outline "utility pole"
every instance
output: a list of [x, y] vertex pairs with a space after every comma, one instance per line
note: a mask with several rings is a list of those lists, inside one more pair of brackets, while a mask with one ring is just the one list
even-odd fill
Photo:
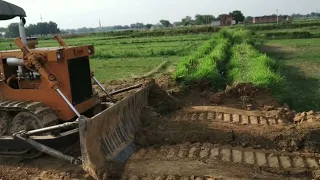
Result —
[[277, 25], [279, 22], [278, 9], [277, 10]]
[[42, 14], [40, 14], [40, 19], [42, 23], [42, 18], [43, 20], [42, 15]]

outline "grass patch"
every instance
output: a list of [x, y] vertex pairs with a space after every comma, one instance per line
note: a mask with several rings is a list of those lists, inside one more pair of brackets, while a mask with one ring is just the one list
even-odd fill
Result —
[[216, 88], [222, 87], [224, 84], [223, 76], [221, 74], [221, 68], [223, 64], [227, 61], [228, 57], [228, 50], [232, 43], [230, 39], [230, 34], [226, 31], [221, 31], [217, 37], [214, 37], [206, 42], [193, 54], [189, 57], [182, 60], [178, 65], [176, 71], [173, 76], [175, 80], [187, 86], [195, 83], [197, 84], [205, 82], [212, 82]]
[[178, 81], [188, 81], [188, 78], [190, 74], [194, 73], [195, 70], [199, 63], [199, 59], [204, 57], [213, 50], [214, 47], [216, 43], [216, 39], [213, 38], [207, 41], [197, 49], [194, 53], [187, 57], [185, 57], [179, 62], [177, 66], [176, 71], [173, 75], [173, 78]]
[[206, 81], [210, 81], [213, 82], [216, 87], [220, 87], [224, 86], [224, 79], [221, 72], [222, 67], [227, 60], [228, 56], [228, 50], [231, 44], [230, 40], [226, 38], [219, 38], [216, 45], [214, 49], [210, 54], [199, 60], [199, 65], [196, 69], [195, 73], [191, 74], [191, 78], [190, 81], [195, 81], [199, 83]]
[[258, 86], [268, 88], [274, 87], [278, 85], [283, 79], [277, 74], [272, 70], [275, 66], [275, 62], [271, 58], [266, 55], [262, 54], [255, 49], [252, 45], [245, 43], [235, 45], [232, 49], [232, 57], [228, 66], [229, 71], [228, 72], [228, 84], [237, 83], [241, 83], [250, 82]]
[[300, 31], [296, 32], [267, 32], [263, 34], [260, 34], [260, 37], [267, 39], [300, 39], [311, 38], [315, 38], [319, 36], [319, 34], [311, 34], [310, 32], [306, 31]]
[[128, 79], [126, 78], [138, 77], [142, 76], [146, 74], [162, 63], [167, 60], [171, 62], [177, 61], [179, 57], [172, 57], [168, 58], [159, 57], [155, 58], [132, 58], [114, 59], [111, 61], [102, 60], [96, 59], [91, 59], [90, 63], [91, 67], [95, 73], [95, 76], [102, 82], [107, 82], [113, 80]]
[[[152, 74], [152, 76], [173, 71], [178, 62], [182, 57], [190, 55], [198, 46], [202, 44], [207, 40], [211, 39], [215, 34], [210, 33], [210, 35], [206, 34], [201, 34], [166, 36], [133, 38], [128, 37], [124, 39], [119, 36], [107, 37], [109, 36], [101, 34], [99, 35], [85, 36], [81, 35], [81, 36], [68, 37], [65, 41], [69, 46], [93, 44], [95, 45], [96, 53], [94, 57], [90, 59], [91, 67], [98, 79], [102, 82], [106, 82], [114, 80], [125, 79], [142, 76], [153, 70], [163, 62], [168, 61], [165, 65], [158, 69], [156, 73]], [[39, 41], [38, 47], [57, 47], [58, 43], [50, 38], [41, 38]], [[17, 48], [12, 39], [5, 39], [0, 41], [0, 50], [9, 50], [12, 43], [12, 49], [17, 49]]]
[[151, 45], [146, 45], [140, 46], [142, 45], [120, 46], [112, 46], [114, 47], [106, 46], [100, 46], [96, 48], [96, 52], [94, 56], [94, 58], [102, 59], [117, 58], [141, 57], [150, 57], [171, 56], [184, 56], [189, 54], [190, 52], [195, 50], [196, 48], [201, 42], [183, 42], [185, 43], [178, 42], [180, 43], [175, 43], [174, 46], [160, 46], [164, 43], [158, 43]]
[[280, 71], [281, 75], [286, 77], [286, 79], [288, 90], [286, 94], [286, 103], [293, 109], [300, 111], [307, 111], [311, 110], [320, 111], [320, 53], [320, 39], [296, 39], [294, 40], [277, 40], [267, 41], [264, 45], [260, 47], [261, 51], [265, 52], [271, 57], [276, 58], [280, 67]]
[[287, 85], [286, 80], [283, 75], [282, 77], [279, 73], [278, 65], [275, 60], [274, 60], [265, 54], [260, 53], [253, 45], [244, 42], [236, 45], [232, 48], [232, 56], [230, 61], [227, 67], [229, 71], [227, 76], [228, 84], [248, 83], [252, 83], [256, 86], [272, 90], [272, 94], [281, 102], [283, 103], [288, 100], [286, 95], [287, 91]]
[[309, 21], [305, 22], [281, 22], [278, 24], [273, 23], [271, 24], [260, 24], [244, 25], [243, 27], [247, 28], [247, 29], [255, 31], [264, 30], [268, 30], [285, 29], [293, 29], [298, 28], [315, 27], [315, 26], [318, 27], [320, 26], [320, 21]]

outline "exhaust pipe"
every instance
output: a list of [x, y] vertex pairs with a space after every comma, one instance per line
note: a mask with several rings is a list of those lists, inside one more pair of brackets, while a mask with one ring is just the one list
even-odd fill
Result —
[[25, 46], [27, 46], [27, 43], [25, 30], [24, 24], [25, 26], [25, 19], [23, 18], [20, 19], [19, 28], [19, 33], [22, 41]]
[[15, 58], [7, 58], [7, 60], [6, 61], [9, 66], [23, 66], [24, 64], [24, 63], [23, 59]]

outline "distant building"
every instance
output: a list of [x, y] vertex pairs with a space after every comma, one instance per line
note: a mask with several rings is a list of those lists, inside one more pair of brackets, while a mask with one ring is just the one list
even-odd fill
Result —
[[225, 15], [221, 15], [220, 18], [220, 26], [227, 26], [232, 25], [234, 21], [233, 22], [233, 18], [232, 15], [223, 14]]
[[220, 21], [212, 21], [211, 25], [212, 23], [212, 26], [220, 26]]
[[[270, 16], [266, 16], [254, 17], [253, 20], [253, 24], [257, 24], [270, 23], [276, 23], [277, 21], [277, 17], [276, 15], [272, 15]], [[279, 17], [278, 21], [280, 22], [285, 20], [287, 19], [283, 16], [279, 16], [278, 19]]]
[[212, 21], [212, 26], [229, 26], [235, 24], [235, 20], [233, 19], [232, 15], [224, 14], [219, 16], [220, 18], [220, 20], [218, 21]]

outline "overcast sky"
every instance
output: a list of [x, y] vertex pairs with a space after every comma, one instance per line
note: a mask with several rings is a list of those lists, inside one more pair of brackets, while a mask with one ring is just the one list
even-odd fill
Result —
[[[98, 27], [101, 19], [102, 26], [121, 25], [129, 25], [136, 22], [149, 23], [153, 24], [158, 23], [160, 19], [166, 19], [172, 22], [181, 20], [181, 18], [188, 15], [194, 17], [195, 14], [211, 14], [217, 16], [223, 13], [228, 13], [234, 10], [240, 10], [246, 15], [256, 16], [268, 14], [276, 14], [276, 9], [279, 9], [279, 14], [305, 13], [316, 12], [318, 8], [320, 13], [320, 0], [6, 0], [23, 8], [27, 14], [27, 25], [31, 23], [36, 23], [40, 21], [40, 13], [45, 21], [53, 21], [57, 23], [59, 28], [64, 29], [69, 28], [92, 27]], [[16, 18], [12, 20], [0, 21], [0, 27], [5, 27], [10, 23], [20, 21]]]

